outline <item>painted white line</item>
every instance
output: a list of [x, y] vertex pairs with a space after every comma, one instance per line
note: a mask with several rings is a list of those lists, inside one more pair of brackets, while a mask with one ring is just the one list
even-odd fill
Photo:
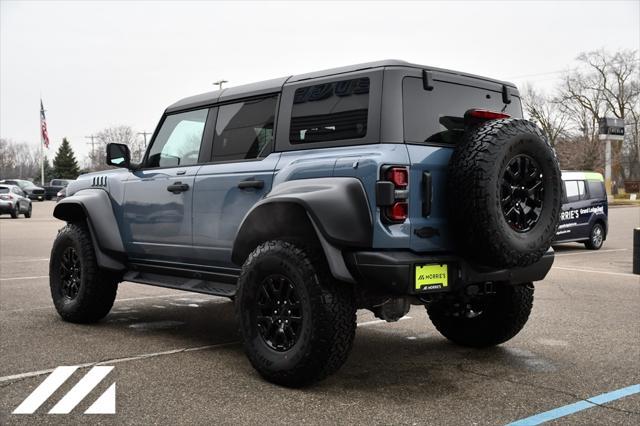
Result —
[[[366, 322], [358, 323], [357, 326], [358, 327], [373, 325], [383, 323], [387, 323], [387, 321], [380, 319], [377, 320], [367, 321]], [[401, 321], [410, 319], [413, 317], [407, 316], [403, 316], [405, 317], [401, 317], [398, 321]]]
[[21, 277], [1, 278], [0, 277], [0, 281], [10, 281], [27, 280], [34, 279], [49, 278], [49, 276], [47, 275], [45, 276], [39, 276]]
[[32, 414], [77, 370], [78, 366], [62, 366], [56, 368], [51, 375], [44, 380], [13, 412], [13, 414]]
[[114, 366], [95, 366], [69, 391], [51, 409], [48, 413], [51, 414], [68, 414], [113, 370]]
[[[116, 299], [114, 303], [121, 302], [135, 301], [142, 300], [154, 299], [165, 298], [170, 298], [184, 296], [181, 294], [167, 294], [169, 295], [147, 296], [128, 298]], [[29, 308], [24, 308], [8, 310], [0, 310], [0, 313], [6, 313], [21, 312], [37, 310], [52, 309], [55, 307], [51, 305], [49, 306], [41, 306]], [[165, 308], [163, 305], [161, 308]]]
[[611, 249], [597, 250], [593, 250], [578, 252], [565, 253], [555, 254], [555, 257], [562, 257], [579, 255], [594, 254], [600, 253], [611, 252], [628, 251], [628, 249], [626, 248], [623, 248], [619, 249]]
[[[100, 365], [121, 363], [174, 354], [185, 352], [191, 352], [224, 347], [235, 345], [241, 342], [228, 342], [226, 343], [217, 344], [195, 347], [190, 347], [158, 352], [141, 354], [123, 358], [118, 358], [102, 361], [92, 362], [76, 365], [77, 368], [85, 368]], [[0, 383], [13, 381], [48, 374], [54, 371], [55, 367], [51, 369], [40, 370], [0, 377]]]
[[51, 260], [48, 258], [41, 258], [37, 259], [30, 259], [18, 260], [4, 261], [0, 262], [0, 264], [8, 264], [19, 263], [32, 262], [47, 261]]
[[551, 269], [556, 269], [569, 271], [580, 272], [591, 273], [611, 275], [619, 276], [632, 277], [636, 278], [640, 281], [640, 275], [636, 275], [631, 273], [627, 273], [611, 272], [591, 269], [587, 269], [573, 268], [555, 266]]

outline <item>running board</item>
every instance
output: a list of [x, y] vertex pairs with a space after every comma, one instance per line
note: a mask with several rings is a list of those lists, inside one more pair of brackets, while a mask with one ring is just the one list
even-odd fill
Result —
[[235, 296], [236, 288], [236, 284], [221, 283], [194, 278], [164, 275], [147, 272], [137, 271], [130, 271], [124, 274], [123, 281], [131, 282], [181, 290], [206, 294], [210, 295], [226, 297], [231, 297]]

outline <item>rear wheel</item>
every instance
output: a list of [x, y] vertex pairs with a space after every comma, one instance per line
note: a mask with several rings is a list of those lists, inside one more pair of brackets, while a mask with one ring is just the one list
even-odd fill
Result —
[[520, 285], [496, 285], [494, 293], [467, 299], [450, 299], [434, 302], [427, 307], [428, 314], [436, 329], [446, 338], [459, 345], [473, 347], [484, 347], [496, 345], [507, 341], [514, 337], [524, 326], [532, 310], [534, 289], [532, 283]]
[[82, 224], [71, 223], [60, 230], [54, 242], [50, 259], [50, 290], [55, 307], [60, 316], [66, 321], [78, 323], [89, 323], [98, 321], [108, 314], [115, 299], [119, 279], [115, 276], [98, 268], [89, 230]]
[[352, 289], [348, 284], [337, 282], [333, 279], [323, 258], [315, 251], [302, 249], [290, 243], [282, 241], [269, 241], [256, 248], [244, 263], [238, 284], [235, 306], [245, 351], [253, 367], [267, 380], [285, 386], [302, 386], [321, 379], [335, 372], [346, 360], [351, 348], [356, 328], [355, 303]]
[[31, 218], [32, 214], [32, 206], [33, 205], [29, 204], [27, 211], [26, 210], [24, 214], [25, 218]]
[[604, 239], [604, 227], [600, 223], [596, 223], [592, 228], [590, 234], [589, 240], [584, 243], [586, 248], [592, 250], [598, 250], [602, 247]]
[[18, 218], [20, 209], [19, 208], [19, 203], [16, 203], [15, 208], [10, 212], [11, 218], [15, 219]]

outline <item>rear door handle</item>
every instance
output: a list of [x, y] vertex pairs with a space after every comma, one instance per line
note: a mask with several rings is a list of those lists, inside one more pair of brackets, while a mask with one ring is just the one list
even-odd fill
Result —
[[258, 189], [262, 189], [264, 186], [264, 181], [262, 180], [246, 180], [238, 183], [238, 188], [243, 189], [253, 188]]
[[177, 182], [176, 183], [169, 185], [167, 188], [168, 191], [173, 193], [176, 194], [187, 191], [189, 189], [189, 185], [185, 183]]

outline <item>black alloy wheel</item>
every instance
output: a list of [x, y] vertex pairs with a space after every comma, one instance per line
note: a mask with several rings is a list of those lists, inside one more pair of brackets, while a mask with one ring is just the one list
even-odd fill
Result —
[[62, 283], [61, 290], [64, 297], [70, 300], [75, 299], [79, 293], [81, 281], [81, 266], [79, 257], [74, 247], [67, 247], [63, 253], [60, 264], [60, 275]]
[[521, 154], [512, 158], [504, 169], [500, 183], [502, 212], [506, 221], [516, 232], [523, 233], [530, 231], [539, 221], [543, 206], [544, 193], [543, 176], [541, 169], [533, 158], [525, 154]]
[[299, 339], [303, 319], [299, 296], [291, 280], [283, 275], [274, 274], [266, 277], [260, 284], [259, 295], [256, 301], [256, 318], [260, 336], [269, 347], [279, 352], [289, 351]]

